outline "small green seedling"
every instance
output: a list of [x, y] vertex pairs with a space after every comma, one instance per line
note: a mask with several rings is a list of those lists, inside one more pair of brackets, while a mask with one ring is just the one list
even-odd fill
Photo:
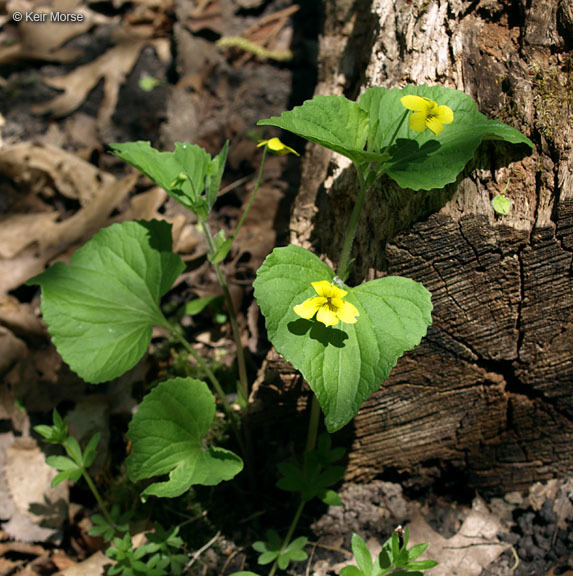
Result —
[[504, 189], [497, 196], [492, 199], [492, 206], [495, 212], [500, 215], [505, 215], [509, 214], [511, 203], [510, 199], [506, 195], [510, 182], [508, 178], [508, 182]]
[[340, 576], [385, 576], [391, 574], [398, 576], [420, 576], [423, 572], [436, 566], [437, 562], [430, 560], [416, 561], [430, 545], [426, 543], [414, 546], [407, 550], [409, 532], [407, 528], [403, 531], [400, 526], [384, 544], [378, 557], [373, 561], [369, 550], [364, 540], [355, 533], [352, 537], [352, 551], [358, 566], [347, 566], [340, 571]]
[[258, 541], [253, 544], [253, 549], [260, 553], [258, 560], [258, 565], [266, 565], [275, 562], [281, 570], [286, 570], [290, 562], [298, 562], [307, 560], [307, 554], [303, 549], [306, 544], [308, 539], [305, 537], [299, 537], [289, 543], [285, 546], [277, 532], [271, 529], [266, 532], [266, 541]]

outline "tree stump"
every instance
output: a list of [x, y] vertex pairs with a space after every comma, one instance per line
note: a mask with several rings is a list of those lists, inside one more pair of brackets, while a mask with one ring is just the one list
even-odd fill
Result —
[[[475, 99], [481, 112], [519, 129], [536, 143], [535, 152], [504, 144], [484, 143], [457, 182], [443, 190], [412, 192], [385, 180], [367, 200], [353, 252], [356, 259], [349, 285], [385, 275], [403, 275], [423, 283], [432, 294], [434, 323], [420, 346], [400, 359], [387, 382], [371, 397], [345, 432], [352, 435], [347, 480], [367, 481], [379, 476], [424, 486], [437, 481], [445, 486], [478, 488], [492, 492], [520, 489], [570, 470], [573, 429], [573, 301], [572, 260], [573, 240], [572, 63], [573, 13], [567, 1], [453, 0], [324, 0], [324, 30], [320, 40], [318, 94], [342, 94], [354, 99], [370, 85], [438, 84], [465, 91]], [[291, 241], [314, 251], [336, 265], [355, 196], [354, 173], [347, 160], [309, 143], [302, 168], [302, 178], [291, 221]], [[495, 215], [490, 201], [507, 185], [512, 211], [506, 216]]]

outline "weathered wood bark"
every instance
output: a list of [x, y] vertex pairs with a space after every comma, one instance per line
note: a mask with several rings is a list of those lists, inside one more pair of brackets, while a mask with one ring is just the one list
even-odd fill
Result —
[[[353, 435], [347, 480], [367, 480], [384, 475], [417, 483], [441, 482], [495, 490], [519, 489], [570, 469], [573, 432], [573, 288], [571, 272], [573, 244], [573, 187], [571, 49], [573, 22], [570, 3], [556, 0], [518, 1], [410, 0], [325, 0], [325, 25], [320, 44], [319, 94], [343, 93], [354, 99], [368, 85], [399, 86], [407, 82], [445, 85], [473, 95], [482, 113], [506, 122], [530, 136], [538, 149], [531, 155], [508, 145], [485, 144], [457, 182], [444, 190], [413, 193], [385, 181], [367, 201], [355, 246], [354, 282], [394, 273], [421, 281], [433, 293], [434, 323], [422, 345], [400, 359], [389, 380], [373, 395], [350, 426]], [[336, 264], [355, 194], [353, 173], [344, 159], [309, 144], [303, 167], [302, 183], [291, 220], [292, 242], [308, 247]], [[511, 213], [504, 217], [495, 216], [490, 202], [510, 178]]]

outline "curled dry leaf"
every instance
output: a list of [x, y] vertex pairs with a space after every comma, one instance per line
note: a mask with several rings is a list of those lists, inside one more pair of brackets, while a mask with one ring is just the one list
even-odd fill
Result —
[[53, 0], [51, 7], [45, 6], [39, 7], [34, 3], [21, 0], [8, 2], [7, 11], [11, 14], [16, 11], [23, 12], [31, 11], [48, 13], [57, 11], [72, 12], [83, 16], [83, 22], [74, 22], [72, 26], [68, 23], [47, 21], [42, 23], [21, 21], [17, 26], [13, 41], [0, 47], [0, 65], [12, 64], [27, 60], [33, 60], [57, 62], [72, 62], [81, 55], [83, 51], [62, 47], [71, 39], [85, 33], [96, 24], [105, 24], [114, 20], [92, 11], [76, 0], [69, 2], [65, 0]]
[[68, 491], [67, 484], [63, 483], [54, 488], [49, 486], [57, 471], [45, 464], [45, 456], [33, 438], [23, 438], [13, 439], [6, 433], [0, 446], [0, 508], [3, 512], [3, 518], [10, 518], [2, 527], [12, 538], [26, 542], [34, 541], [39, 542], [55, 538], [62, 527], [67, 515]]
[[114, 563], [100, 551], [99, 551], [94, 554], [85, 560], [67, 568], [57, 573], [55, 576], [102, 576], [104, 573], [104, 567]]
[[109, 123], [116, 106], [120, 87], [135, 64], [141, 51], [146, 44], [147, 40], [130, 40], [122, 43], [112, 48], [95, 60], [83, 66], [78, 67], [68, 75], [51, 78], [45, 78], [44, 82], [50, 86], [65, 92], [44, 104], [33, 106], [32, 111], [36, 114], [50, 113], [57, 117], [62, 117], [68, 115], [80, 106], [100, 80], [104, 79], [104, 97], [98, 115], [99, 122], [104, 126]]
[[60, 222], [55, 221], [58, 214], [54, 212], [25, 215], [12, 215], [4, 221], [0, 235], [2, 250], [0, 254], [0, 294], [16, 288], [36, 274], [41, 273], [47, 263], [67, 250], [76, 243], [87, 240], [100, 228], [106, 225], [110, 215], [127, 196], [137, 180], [136, 173], [119, 181], [113, 175], [99, 170], [89, 163], [74, 155], [52, 146], [40, 146], [26, 143], [0, 149], [0, 173], [15, 180], [24, 187], [30, 186], [41, 177], [52, 183], [56, 190], [64, 196], [78, 200], [83, 207], [71, 217]]
[[24, 358], [27, 354], [27, 347], [25, 343], [14, 335], [11, 331], [0, 325], [0, 376], [4, 374], [16, 363]]
[[112, 175], [98, 169], [94, 166], [75, 155], [54, 146], [26, 142], [4, 147], [0, 152], [0, 172], [23, 186], [29, 187], [37, 180], [38, 172], [49, 177], [59, 193], [68, 198], [77, 200], [83, 205], [88, 203], [98, 194], [99, 188], [116, 180]]
[[411, 534], [410, 542], [412, 545], [426, 542], [430, 543], [429, 549], [424, 558], [438, 559], [439, 565], [431, 570], [432, 576], [479, 576], [483, 570], [496, 560], [505, 550], [509, 548], [509, 544], [500, 541], [496, 535], [502, 531], [502, 526], [499, 518], [490, 512], [485, 502], [477, 496], [472, 503], [472, 508], [456, 535], [448, 539], [435, 532], [425, 520], [419, 512], [415, 512], [412, 521], [408, 526]]

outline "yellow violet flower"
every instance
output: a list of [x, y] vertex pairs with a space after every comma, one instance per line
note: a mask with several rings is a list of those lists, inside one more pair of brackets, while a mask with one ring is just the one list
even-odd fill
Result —
[[300, 154], [290, 147], [285, 145], [280, 139], [275, 137], [268, 140], [262, 140], [257, 143], [257, 147], [268, 146], [266, 147], [277, 155], [285, 155], [291, 153], [300, 156]]
[[401, 102], [404, 107], [415, 112], [410, 116], [409, 123], [410, 129], [418, 132], [422, 132], [428, 127], [436, 137], [443, 129], [443, 125], [452, 123], [454, 119], [453, 111], [447, 105], [439, 105], [434, 101], [428, 98], [414, 95], [408, 95], [401, 98]]
[[311, 319], [316, 313], [316, 319], [327, 327], [335, 325], [340, 321], [345, 323], [352, 324], [357, 322], [356, 316], [360, 316], [357, 308], [352, 304], [342, 299], [347, 295], [347, 291], [341, 289], [326, 281], [319, 281], [311, 283], [318, 296], [307, 299], [301, 304], [294, 306], [294, 312], [299, 316], [306, 319]]

